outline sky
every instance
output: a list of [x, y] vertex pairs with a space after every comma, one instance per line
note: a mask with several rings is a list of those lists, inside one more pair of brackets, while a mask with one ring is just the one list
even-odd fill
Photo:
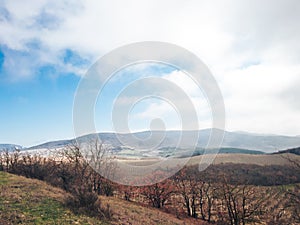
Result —
[[[228, 0], [220, 1], [188, 0], [161, 0], [112, 0], [108, 1], [98, 0], [28, 0], [24, 1], [10, 0], [0, 0], [0, 143], [11, 143], [29, 146], [53, 140], [65, 139], [74, 137], [72, 118], [73, 102], [78, 84], [92, 65], [102, 56], [116, 48], [131, 43], [143, 41], [160, 41], [176, 44], [196, 54], [208, 67], [214, 76], [223, 95], [226, 113], [226, 130], [289, 135], [300, 135], [300, 102], [298, 98], [300, 94], [300, 0]], [[145, 76], [159, 77], [173, 82], [188, 94], [197, 111], [200, 129], [211, 126], [210, 110], [204, 94], [194, 86], [188, 76], [181, 71], [166, 65], [147, 64], [128, 68], [118, 72], [99, 97], [95, 107], [95, 122], [98, 131], [113, 131], [111, 112], [113, 101], [123, 88], [135, 79]], [[161, 99], [145, 99], [134, 106], [128, 118], [128, 124], [132, 131], [149, 129], [152, 119], [163, 118], [166, 129], [180, 129], [180, 117], [172, 105]]]

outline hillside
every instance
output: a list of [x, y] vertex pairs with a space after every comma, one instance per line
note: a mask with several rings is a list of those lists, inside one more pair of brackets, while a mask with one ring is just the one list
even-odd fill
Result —
[[41, 181], [22, 177], [2, 172], [0, 172], [0, 224], [78, 224], [108, 224], [87, 216], [81, 215], [74, 215], [69, 209], [64, 206], [64, 202], [68, 194], [61, 190], [62, 189], [52, 187]]
[[5, 150], [12, 151], [16, 149], [17, 149], [21, 150], [22, 148], [22, 146], [13, 144], [0, 144], [0, 150]]
[[[213, 163], [214, 165], [231, 163], [234, 164], [257, 165], [263, 166], [272, 165], [291, 165], [291, 163], [288, 159], [296, 160], [300, 160], [300, 156], [293, 154], [218, 154], [214, 159]], [[124, 159], [119, 159], [119, 161], [138, 166], [143, 166], [159, 162], [159, 159], [154, 158], [150, 159], [130, 159], [122, 158]], [[198, 156], [192, 156], [188, 162], [188, 165], [197, 165], [201, 162], [206, 162], [210, 155], [202, 155]], [[185, 159], [180, 159], [174, 158], [169, 161], [169, 166], [181, 164]]]
[[11, 224], [142, 224], [193, 224], [194, 220], [181, 220], [172, 215], [153, 208], [146, 207], [133, 203], [115, 198], [101, 197], [103, 205], [109, 204], [113, 213], [113, 219], [109, 222], [100, 221], [100, 220], [83, 215], [76, 215], [67, 208], [64, 203], [68, 195], [63, 190], [51, 186], [41, 181], [22, 177], [2, 172], [0, 172], [0, 224], [10, 225]]
[[[207, 144], [211, 133], [211, 129], [203, 129], [205, 130], [193, 131], [151, 131], [153, 132], [148, 131], [124, 134], [110, 133], [102, 133], [86, 135], [78, 138], [77, 141], [85, 143], [94, 140], [98, 137], [105, 144], [111, 147], [119, 154], [123, 154], [125, 156], [133, 152], [136, 154], [152, 157], [152, 153], [148, 154], [149, 151], [143, 152], [143, 150], [147, 150], [155, 148], [156, 151], [153, 154], [164, 155], [168, 154], [166, 150], [175, 148], [190, 149], [194, 147], [194, 137], [199, 137], [198, 141], [196, 144], [197, 148], [204, 148]], [[234, 132], [224, 131], [224, 139], [221, 147], [229, 149], [240, 149], [240, 154], [242, 150], [253, 150], [271, 153], [279, 149], [283, 149], [294, 148], [300, 146], [300, 136], [265, 135], [242, 132]], [[50, 142], [28, 148], [28, 150], [37, 149], [54, 149], [59, 148], [74, 142], [74, 138], [70, 140], [62, 140]], [[152, 146], [154, 142], [160, 144], [157, 146]], [[182, 141], [178, 147], [178, 140]], [[184, 142], [179, 138], [184, 137]], [[231, 150], [230, 153], [234, 153]]]
[[111, 221], [111, 224], [134, 225], [141, 225], [139, 224], [148, 225], [158, 224], [165, 225], [182, 225], [189, 224], [194, 225], [192, 224], [202, 225], [207, 224], [206, 222], [197, 220], [190, 218], [182, 218], [178, 219], [173, 215], [151, 207], [143, 206], [137, 203], [133, 202], [129, 202], [121, 199], [117, 199], [114, 197], [105, 197], [101, 196], [101, 201], [102, 199], [103, 204], [110, 204], [114, 213], [113, 217], [113, 221]]
[[300, 147], [296, 148], [294, 148], [281, 151], [273, 153], [274, 154], [282, 154], [289, 153], [293, 154], [300, 155]]

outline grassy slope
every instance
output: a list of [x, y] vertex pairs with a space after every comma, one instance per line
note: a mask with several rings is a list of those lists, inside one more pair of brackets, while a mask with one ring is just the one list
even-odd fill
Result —
[[8, 173], [0, 172], [0, 224], [108, 224], [83, 215], [75, 215], [68, 209], [64, 206], [63, 202], [67, 195], [65, 192], [60, 189], [52, 187], [41, 181], [26, 178], [9, 174]]
[[0, 224], [10, 225], [11, 224], [93, 224], [144, 224], [196, 224], [196, 221], [191, 219], [178, 219], [174, 216], [152, 208], [142, 206], [135, 203], [131, 203], [120, 199], [114, 198], [101, 197], [103, 205], [109, 204], [113, 212], [113, 220], [110, 222], [105, 222], [83, 215], [76, 215], [66, 208], [63, 203], [68, 194], [62, 190], [48, 185], [44, 182], [38, 180], [30, 179], [2, 172], [0, 172]]
[[106, 204], [106, 203], [110, 204], [112, 209], [114, 213], [112, 224], [133, 225], [141, 225], [139, 224], [148, 225], [158, 224], [165, 225], [185, 225], [189, 224], [193, 225], [194, 224], [201, 225], [208, 224], [200, 220], [196, 220], [191, 218], [183, 218], [177, 219], [174, 215], [166, 213], [160, 210], [149, 207], [141, 206], [140, 204], [133, 202], [129, 202], [121, 199], [117, 199], [113, 197], [109, 198], [105, 197], [105, 198], [101, 197], [102, 203]]

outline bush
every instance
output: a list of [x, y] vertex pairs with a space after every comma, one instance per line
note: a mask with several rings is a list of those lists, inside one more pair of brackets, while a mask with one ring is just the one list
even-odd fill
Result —
[[112, 215], [112, 212], [110, 208], [109, 204], [107, 204], [106, 208], [103, 208], [100, 200], [97, 194], [89, 190], [86, 187], [82, 186], [81, 187], [75, 188], [72, 191], [72, 195], [70, 195], [67, 199], [66, 205], [71, 209], [74, 213], [79, 214], [83, 213], [84, 214], [95, 217], [107, 219], [111, 219]]

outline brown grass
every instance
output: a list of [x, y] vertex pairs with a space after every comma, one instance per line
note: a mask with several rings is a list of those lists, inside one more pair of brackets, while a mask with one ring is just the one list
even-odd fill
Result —
[[[238, 154], [237, 154], [217, 154], [212, 164], [238, 163], [236, 164], [250, 164], [263, 166], [272, 165], [291, 165], [291, 162], [287, 158], [294, 160], [300, 160], [300, 156], [293, 154], [276, 154], [272, 155], [267, 154], [263, 155]], [[119, 159], [119, 161], [138, 166], [145, 166], [157, 163], [160, 159], [138, 159], [140, 160], [132, 159]], [[194, 156], [189, 160], [188, 165], [196, 165], [201, 162], [205, 163], [207, 158], [212, 157], [209, 155], [202, 155], [198, 156]], [[184, 160], [175, 158], [170, 160], [170, 166], [177, 165]]]
[[176, 216], [151, 207], [143, 206], [137, 203], [127, 201], [113, 197], [101, 197], [102, 203], [105, 204], [109, 204], [114, 212], [112, 224], [133, 225], [138, 225], [142, 224], [144, 225], [161, 224], [170, 225], [197, 224], [201, 225], [207, 223], [201, 221], [190, 218], [176, 218]]
[[101, 221], [96, 218], [90, 217], [86, 215], [81, 215], [75, 214], [66, 207], [64, 203], [69, 194], [62, 190], [51, 186], [42, 181], [22, 177], [2, 172], [0, 172], [0, 224], [6, 225], [15, 224], [125, 224], [141, 224], [145, 225], [160, 224], [175, 224], [205, 224], [198, 220], [183, 218], [179, 219], [174, 215], [149, 207], [141, 205], [137, 203], [127, 201], [113, 197], [107, 197], [101, 196], [100, 198], [103, 207], [109, 206], [113, 214], [112, 221]]
[[62, 190], [48, 185], [44, 182], [38, 180], [30, 179], [6, 173], [0, 172], [0, 224], [6, 225], [15, 224], [107, 224], [106, 222], [97, 220], [97, 219], [83, 215], [76, 215], [63, 204], [68, 194]]

